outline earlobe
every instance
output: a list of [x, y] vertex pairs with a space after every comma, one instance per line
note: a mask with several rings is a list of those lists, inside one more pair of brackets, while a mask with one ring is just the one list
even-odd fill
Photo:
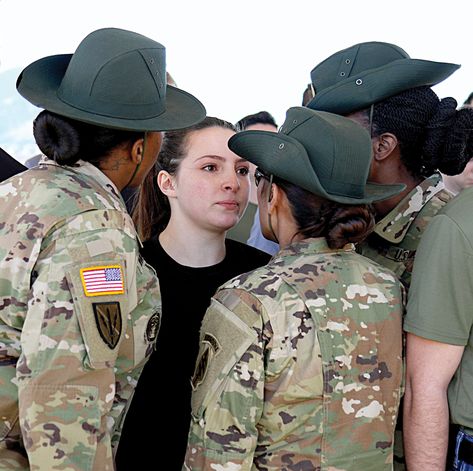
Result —
[[162, 193], [169, 197], [172, 197], [176, 195], [175, 188], [173, 178], [167, 171], [161, 170], [158, 174], [157, 179], [157, 183]]

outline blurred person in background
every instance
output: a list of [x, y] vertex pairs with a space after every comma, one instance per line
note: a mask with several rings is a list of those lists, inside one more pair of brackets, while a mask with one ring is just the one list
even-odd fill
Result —
[[[237, 239], [272, 255], [278, 251], [279, 245], [265, 238], [262, 234], [259, 219], [259, 212], [257, 204], [256, 189], [253, 179], [250, 180], [250, 195], [248, 207], [241, 221], [234, 229], [229, 232], [229, 237]], [[260, 111], [260, 112], [246, 116], [236, 123], [238, 132], [246, 130], [257, 130], [277, 132], [277, 125], [273, 116], [268, 111]], [[250, 174], [254, 175], [255, 166], [250, 163]]]
[[26, 167], [19, 162], [8, 154], [7, 152], [0, 148], [0, 182], [1, 182], [27, 169]]
[[473, 186], [473, 157], [466, 165], [463, 171], [459, 174], [450, 176], [443, 174], [442, 175], [446, 189], [456, 196], [464, 189]]

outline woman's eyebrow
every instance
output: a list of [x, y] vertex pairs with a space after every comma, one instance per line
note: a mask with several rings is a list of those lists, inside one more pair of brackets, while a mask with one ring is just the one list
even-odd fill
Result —
[[225, 161], [225, 158], [221, 156], [210, 154], [211, 155], [206, 154], [196, 159], [196, 161], [207, 158], [210, 158], [222, 161]]

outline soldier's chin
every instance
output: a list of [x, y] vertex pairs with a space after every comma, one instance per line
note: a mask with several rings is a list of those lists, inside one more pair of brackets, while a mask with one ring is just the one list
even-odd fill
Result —
[[237, 225], [241, 218], [241, 216], [236, 214], [231, 218], [227, 218], [227, 220], [222, 222], [222, 224], [221, 226], [223, 230], [227, 231], [231, 229]]

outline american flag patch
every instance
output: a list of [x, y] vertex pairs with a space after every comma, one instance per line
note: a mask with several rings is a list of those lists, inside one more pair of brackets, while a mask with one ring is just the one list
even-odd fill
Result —
[[111, 265], [109, 266], [100, 266], [85, 268], [81, 268], [80, 273], [81, 279], [84, 290], [86, 296], [96, 296], [107, 295], [124, 294], [124, 285], [121, 265]]

